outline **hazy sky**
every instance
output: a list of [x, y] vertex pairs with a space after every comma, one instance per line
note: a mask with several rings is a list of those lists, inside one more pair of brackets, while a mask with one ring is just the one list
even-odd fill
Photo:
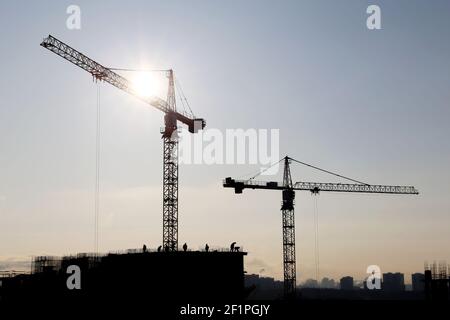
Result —
[[[94, 248], [94, 212], [96, 85], [87, 73], [39, 46], [44, 36], [52, 34], [106, 66], [138, 68], [173, 68], [195, 113], [206, 119], [208, 127], [222, 130], [235, 128], [280, 129], [280, 153], [372, 183], [414, 185], [421, 191], [420, 196], [395, 196], [322, 193], [317, 199], [320, 224], [320, 275], [336, 278], [349, 274], [362, 279], [369, 264], [380, 265], [382, 272], [399, 271], [409, 274], [423, 269], [424, 260], [450, 260], [450, 125], [450, 1], [322, 1], [2, 1], [0, 5], [1, 54], [0, 157], [0, 267], [41, 254], [57, 255], [90, 251]], [[160, 245], [162, 236], [162, 145], [159, 131], [163, 123], [163, 114], [113, 87], [101, 84], [102, 115], [100, 229], [100, 251]], [[258, 167], [241, 165], [185, 165], [180, 168], [180, 243], [187, 242], [194, 250], [207, 244], [226, 247], [234, 240], [248, 251], [245, 270], [282, 278], [280, 192], [246, 190], [242, 196], [221, 187], [221, 179], [227, 176], [241, 176]], [[314, 276], [314, 196], [297, 192], [296, 204], [297, 275], [300, 281]], [[381, 6], [382, 30], [366, 29], [366, 8], [370, 3]], [[293, 165], [293, 180], [335, 181], [329, 177]], [[81, 7], [81, 30], [68, 30], [66, 9], [72, 3]]]

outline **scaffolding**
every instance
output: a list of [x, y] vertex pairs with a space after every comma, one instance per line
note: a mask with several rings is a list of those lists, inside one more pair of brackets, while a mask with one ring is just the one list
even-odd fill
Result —
[[434, 261], [434, 262], [430, 264], [427, 262], [425, 262], [425, 271], [427, 271], [431, 272], [431, 276], [433, 280], [448, 280], [450, 275], [450, 269], [449, 265], [447, 265], [446, 261], [440, 261], [438, 262]]
[[61, 266], [61, 258], [53, 256], [38, 256], [32, 258], [31, 273], [33, 274], [50, 272], [59, 270]]
[[449, 267], [445, 261], [441, 261], [438, 263], [434, 262], [431, 264], [425, 263], [425, 296], [427, 300], [448, 301], [450, 296], [450, 288]]

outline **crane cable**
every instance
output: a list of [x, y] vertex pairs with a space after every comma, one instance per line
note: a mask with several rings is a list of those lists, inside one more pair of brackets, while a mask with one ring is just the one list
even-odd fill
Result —
[[[175, 76], [174, 78], [175, 86], [177, 87], [178, 97], [182, 105], [183, 109], [185, 113], [191, 115], [189, 116], [195, 117], [193, 112], [187, 99], [185, 95], [177, 78]], [[108, 69], [112, 71], [133, 72], [166, 72], [170, 70], [162, 69], [144, 69], [122, 68], [115, 68], [109, 67]], [[189, 112], [186, 108], [186, 105], [189, 110]]]
[[96, 144], [95, 149], [96, 147], [95, 162], [95, 175], [94, 208], [95, 219], [94, 222], [94, 244], [95, 254], [98, 255], [99, 237], [98, 232], [99, 234], [99, 213], [100, 203], [99, 199], [100, 187], [100, 136], [101, 138], [100, 131], [101, 127], [100, 92], [100, 83], [97, 83], [97, 101], [96, 118], [97, 116], [96, 123]]
[[361, 184], [369, 186], [370, 184], [353, 179], [336, 173], [330, 171], [314, 166], [310, 164], [305, 163], [301, 161], [288, 157], [291, 160], [295, 162], [323, 172], [339, 177], [347, 180], [355, 182]]
[[[184, 103], [185, 102], [189, 110], [190, 114], [194, 119], [195, 117], [195, 116], [185, 95], [184, 92], [181, 87], [180, 83], [176, 77], [174, 77], [174, 81], [176, 86], [178, 90], [177, 91], [179, 95], [179, 98], [186, 113], [187, 113], [187, 109], [186, 111], [185, 107]], [[182, 101], [184, 100], [184, 102]]]
[[[288, 157], [288, 159], [289, 159], [295, 162], [314, 169], [324, 172], [328, 174], [354, 182], [365, 185], [369, 186], [370, 184], [351, 178], [342, 175], [325, 169], [323, 169], [313, 165]], [[286, 158], [283, 158], [278, 161], [274, 163], [270, 166], [266, 168], [263, 170], [259, 170], [255, 175], [251, 176], [248, 180], [252, 180], [266, 171], [270, 169], [270, 168], [284, 160]], [[245, 174], [247, 175], [251, 174], [249, 173], [250, 174]]]
[[316, 280], [319, 286], [320, 270], [320, 264], [319, 243], [319, 218], [318, 209], [317, 194], [311, 193], [314, 197], [314, 232], [315, 240], [314, 238], [315, 246], [315, 274]]
[[252, 180], [258, 176], [262, 174], [274, 166], [279, 163], [283, 160], [285, 159], [280, 159], [280, 160], [274, 163], [268, 167], [262, 170], [261, 169], [254, 175], [247, 180]]
[[[177, 89], [178, 90], [175, 90], [176, 95], [177, 95], [179, 100], [181, 103], [181, 105], [183, 108], [184, 113], [187, 114], [185, 103], [183, 98], [181, 94], [181, 90], [180, 90], [177, 82], [175, 78], [175, 85]], [[187, 103], [187, 100], [186, 101]]]
[[117, 71], [134, 72], [166, 72], [170, 70], [160, 69], [142, 69], [124, 68], [116, 68], [108, 67], [106, 68], [112, 71]]

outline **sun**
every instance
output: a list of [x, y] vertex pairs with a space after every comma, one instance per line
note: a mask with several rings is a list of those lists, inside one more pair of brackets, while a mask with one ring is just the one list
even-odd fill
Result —
[[145, 98], [157, 96], [161, 91], [161, 87], [162, 85], [160, 80], [154, 72], [137, 72], [132, 80], [133, 86], [134, 91], [141, 97]]

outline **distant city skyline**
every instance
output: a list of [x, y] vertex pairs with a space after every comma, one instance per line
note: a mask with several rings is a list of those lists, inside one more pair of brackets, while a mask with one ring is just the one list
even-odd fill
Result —
[[[405, 277], [405, 274], [398, 272], [387, 272], [382, 274], [382, 282], [383, 286], [379, 289], [390, 291], [394, 289], [400, 291], [424, 291], [425, 272], [418, 272], [413, 274], [409, 277]], [[364, 283], [366, 279], [355, 279], [350, 275], [341, 277], [340, 279], [333, 279], [325, 276], [318, 281], [315, 279], [307, 279], [297, 284], [298, 287], [309, 288], [319, 288], [342, 289], [343, 283], [346, 290], [360, 289], [364, 289], [365, 285]], [[257, 274], [247, 274], [246, 278], [251, 281], [255, 277], [268, 284], [272, 281], [282, 287], [283, 280], [279, 280], [268, 276], [261, 276]]]

